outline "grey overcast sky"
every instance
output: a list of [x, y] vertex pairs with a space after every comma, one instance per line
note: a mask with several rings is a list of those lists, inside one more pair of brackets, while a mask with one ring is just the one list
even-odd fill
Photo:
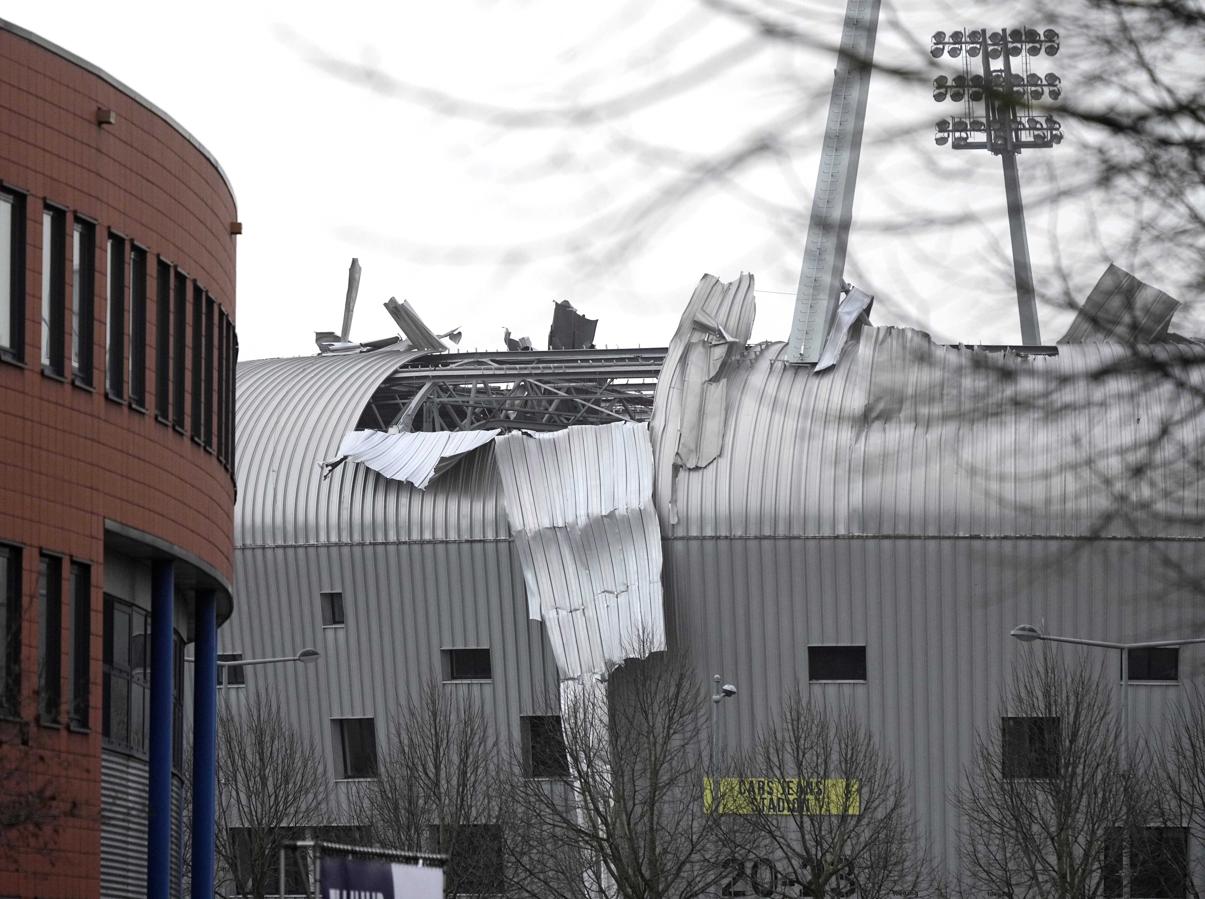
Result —
[[[823, 122], [823, 102], [793, 143], [793, 154], [673, 206], [617, 260], [591, 252], [613, 240], [622, 222], [593, 214], [642, 191], [661, 191], [658, 175], [624, 150], [707, 155], [787, 112], [800, 85], [827, 100], [833, 60], [794, 47], [759, 49], [741, 24], [688, 1], [607, 4], [538, 0], [442, 0], [436, 3], [128, 2], [0, 3], [0, 15], [95, 63], [168, 112], [213, 152], [232, 181], [245, 231], [238, 244], [238, 325], [243, 359], [314, 353], [313, 331], [339, 329], [349, 258], [359, 256], [364, 270], [352, 337], [368, 340], [397, 332], [380, 305], [391, 296], [408, 300], [436, 331], [462, 326], [465, 348], [500, 348], [503, 326], [544, 346], [553, 300], [568, 299], [599, 322], [599, 345], [664, 345], [701, 273], [733, 278], [744, 269], [757, 276], [759, 313], [754, 339], [786, 339]], [[999, 161], [986, 153], [954, 154], [932, 144], [932, 122], [941, 112], [923, 87], [907, 87], [875, 75], [847, 277], [877, 295], [874, 322], [919, 325], [945, 340], [992, 343], [1018, 342]], [[448, 116], [327, 72], [313, 62], [314, 49], [408, 83], [493, 105], [526, 108], [599, 100], [685, 70], [716, 54], [728, 61], [721, 75], [600, 128], [503, 128]], [[1030, 238], [1040, 283], [1053, 262], [1051, 235], [1070, 261], [1072, 295], [1084, 296], [1109, 258], [1136, 267], [1106, 235], [1087, 243], [1082, 209], [1032, 208]], [[885, 3], [879, 53], [899, 59], [909, 36], [926, 45], [931, 31], [958, 25], [939, 1]], [[1021, 158], [1026, 191], [1037, 193], [1075, 164], [1076, 136], [1071, 133], [1061, 148]], [[820, 41], [836, 41], [844, 2], [817, 0], [799, 6]], [[907, 228], [910, 217], [978, 209], [980, 218], [957, 233]], [[1043, 338], [1051, 343], [1065, 329], [1068, 313], [1047, 306], [1042, 312]], [[1007, 25], [1010, 3], [995, 3], [991, 18]], [[1138, 269], [1134, 273], [1160, 285], [1160, 273]], [[572, 254], [555, 237], [572, 233]], [[868, 228], [865, 223], [885, 221], [904, 227]]]

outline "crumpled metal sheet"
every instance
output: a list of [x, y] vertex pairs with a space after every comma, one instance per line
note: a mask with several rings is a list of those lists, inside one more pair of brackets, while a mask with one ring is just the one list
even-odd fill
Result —
[[562, 680], [602, 674], [625, 660], [666, 648], [661, 576], [662, 568], [661, 534], [652, 502], [653, 471], [652, 449], [646, 424], [621, 422], [610, 425], [573, 427], [541, 435], [509, 434], [495, 440], [495, 456], [512, 534], [525, 579], [530, 618], [543, 621]]
[[1181, 302], [1149, 285], [1111, 263], [1081, 306], [1064, 336], [1058, 340], [1057, 344], [1100, 342], [1137, 343], [1142, 344], [1167, 340], [1169, 325]]
[[408, 482], [421, 489], [425, 489], [432, 478], [446, 470], [465, 454], [493, 440], [500, 433], [497, 429], [453, 432], [413, 432], [394, 434], [377, 431], [352, 431], [345, 434], [340, 445], [337, 460], [325, 464], [332, 467], [344, 461], [358, 462], [388, 478]]
[[835, 319], [813, 370], [814, 373], [825, 371], [836, 365], [847, 342], [857, 339], [857, 326], [869, 323], [869, 313], [875, 298], [856, 287], [847, 285], [848, 291], [838, 307]]

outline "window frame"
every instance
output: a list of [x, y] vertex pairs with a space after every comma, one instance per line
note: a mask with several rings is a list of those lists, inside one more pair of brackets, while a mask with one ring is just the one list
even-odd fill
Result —
[[[1180, 684], [1180, 646], [1172, 647], [1151, 647], [1131, 648], [1125, 649], [1123, 663], [1128, 670], [1128, 682], [1132, 684], [1155, 684], [1176, 685]], [[1149, 676], [1153, 661], [1152, 656], [1158, 654], [1166, 657], [1170, 653], [1174, 659], [1175, 676], [1171, 678], [1162, 678]], [[1141, 662], [1137, 667], [1141, 673], [1135, 674], [1134, 654], [1141, 653]]]
[[25, 355], [26, 272], [27, 262], [26, 217], [27, 194], [0, 183], [0, 201], [9, 206], [9, 274], [7, 287], [8, 295], [6, 303], [0, 295], [0, 324], [7, 320], [8, 343], [0, 342], [0, 359], [23, 364]]
[[58, 380], [65, 380], [66, 320], [66, 209], [44, 200], [42, 214], [41, 312], [40, 361], [43, 373]]
[[[232, 664], [234, 665], [216, 665], [217, 688], [221, 689], [232, 688], [246, 688], [246, 674], [244, 665]], [[245, 658], [242, 651], [226, 651], [217, 653], [217, 662], [241, 662]]]
[[[336, 773], [336, 779], [346, 781], [375, 779], [379, 777], [379, 757], [376, 739], [375, 718], [371, 716], [345, 716], [332, 718], [332, 735], [336, 752], [334, 757], [339, 767]], [[368, 722], [368, 726], [371, 730], [371, 740], [365, 740], [365, 734], [359, 734], [358, 739], [362, 745], [356, 748], [371, 747], [372, 752], [371, 763], [362, 770], [357, 765], [354, 773], [350, 763], [353, 750], [351, 744], [349, 731], [354, 727], [363, 727], [362, 722]], [[358, 722], [350, 726], [349, 722]], [[370, 767], [372, 773], [366, 773]]]
[[[113, 594], [105, 593], [103, 601], [102, 690], [101, 730], [103, 746], [145, 759], [149, 753], [149, 715], [150, 687], [149, 682], [151, 619], [149, 610]], [[126, 696], [124, 734], [114, 735], [113, 704], [112, 698], [119, 684]], [[123, 664], [115, 656], [117, 645], [114, 641], [116, 634], [114, 626], [119, 608], [125, 616], [125, 659]], [[135, 665], [135, 639], [141, 635], [142, 668]], [[141, 698], [139, 715], [134, 714], [136, 696]], [[143, 629], [140, 635], [137, 631], [136, 625], [140, 620]], [[137, 728], [141, 721], [141, 733]]]
[[61, 725], [62, 702], [63, 576], [63, 555], [44, 551], [39, 554], [38, 587], [38, 721], [43, 725], [57, 727]]
[[[431, 843], [440, 852], [448, 855], [448, 860], [444, 867], [446, 881], [450, 892], [455, 895], [495, 896], [506, 891], [505, 867], [505, 855], [503, 849], [504, 834], [501, 825], [494, 823], [465, 823], [428, 824], [428, 837]], [[491, 862], [496, 860], [496, 870], [465, 872], [461, 871], [460, 858], [466, 858], [475, 866], [480, 864], [485, 852], [480, 834], [487, 834], [492, 845], [487, 847]], [[471, 841], [463, 855], [457, 851], [457, 843], [466, 836], [470, 836]]]
[[[1179, 889], [1163, 890], [1162, 874], [1156, 874], [1161, 882], [1158, 889], [1151, 891], [1149, 882], [1142, 878], [1152, 876], [1152, 867], [1161, 872], [1167, 871], [1167, 842], [1160, 843], [1162, 858], [1135, 862], [1135, 840], [1130, 843], [1130, 892], [1132, 896], [1148, 899], [1179, 899], [1188, 895], [1188, 885], [1191, 869], [1190, 830], [1187, 826], [1156, 824], [1138, 828], [1141, 834], [1178, 832], [1181, 839], [1175, 851], [1181, 864]], [[1102, 875], [1101, 894], [1104, 899], [1119, 899], [1123, 895], [1122, 880], [1124, 851], [1123, 828], [1117, 827], [1106, 831]], [[1149, 837], [1143, 836], [1139, 840], [1144, 843]]]
[[174, 286], [172, 294], [171, 400], [171, 426], [182, 435], [185, 429], [186, 370], [188, 303], [188, 275], [176, 267], [173, 278]]
[[[325, 590], [320, 592], [320, 611], [323, 628], [342, 628], [346, 626], [346, 611], [343, 592], [339, 590]], [[336, 610], [335, 600], [337, 599], [337, 615], [334, 614]], [[329, 610], [331, 614], [327, 615]]]
[[[458, 646], [441, 648], [441, 657], [443, 681], [449, 683], [492, 683], [492, 653], [489, 646]], [[470, 671], [461, 672], [460, 665], [464, 664], [469, 669], [474, 669], [469, 658], [475, 658], [480, 661], [480, 653], [484, 653], [488, 671], [487, 676], [481, 676]], [[478, 654], [473, 657], [466, 654]]]
[[75, 385], [89, 389], [94, 388], [95, 285], [96, 224], [76, 212], [73, 216], [72, 234], [72, 380]]
[[201, 286], [194, 281], [192, 293], [192, 326], [190, 354], [191, 365], [190, 374], [191, 398], [190, 409], [191, 439], [198, 444], [203, 444], [204, 384], [204, 292]]
[[141, 412], [146, 412], [147, 362], [147, 306], [148, 296], [147, 285], [149, 273], [149, 254], [146, 248], [131, 240], [129, 251], [130, 282], [129, 289], [130, 307], [129, 311], [130, 333], [128, 352], [129, 373], [128, 394], [129, 406]]
[[[563, 728], [562, 715], [523, 715], [521, 719], [522, 756], [525, 776], [530, 779], [543, 780], [567, 780], [571, 775]], [[554, 741], [546, 746], [537, 747], [535, 738], [537, 733]], [[551, 727], [552, 720], [556, 722], [556, 731], [554, 736]], [[550, 763], [549, 760], [557, 760], [557, 764]], [[539, 721], [539, 731], [535, 726]]]
[[[808, 682], [814, 684], [832, 683], [863, 684], [868, 682], [868, 661], [866, 644], [829, 644], [808, 644], [807, 650]], [[852, 650], [861, 651], [861, 677], [820, 676], [814, 672], [819, 668], [822, 662], [826, 661], [831, 664], [835, 661], [831, 658], [825, 659], [824, 654], [832, 654], [836, 651], [850, 651]], [[839, 660], [839, 664], [846, 665], [846, 660]]]
[[68, 702], [68, 723], [71, 728], [86, 731], [90, 729], [91, 616], [92, 586], [91, 579], [92, 567], [89, 563], [73, 559], [70, 563], [68, 587], [71, 605], [70, 673], [70, 690]]
[[216, 318], [216, 305], [214, 299], [206, 291], [204, 299], [203, 340], [203, 365], [202, 438], [203, 446], [211, 453], [214, 449], [214, 417], [215, 355], [214, 339]]
[[156, 256], [156, 293], [155, 378], [155, 414], [158, 421], [171, 426], [172, 373], [172, 326], [173, 314], [172, 303], [173, 269], [172, 264], [161, 256]]
[[[109, 228], [106, 249], [105, 384], [106, 397], [122, 403], [126, 398], [126, 385], [125, 381], [127, 364], [125, 345], [125, 336], [128, 307], [126, 300], [127, 282], [127, 238]], [[114, 253], [115, 249], [120, 257], [115, 266]]]

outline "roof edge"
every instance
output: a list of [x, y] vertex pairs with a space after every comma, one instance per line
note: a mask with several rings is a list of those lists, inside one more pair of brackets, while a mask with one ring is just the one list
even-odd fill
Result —
[[197, 138], [170, 115], [126, 84], [91, 62], [39, 35], [0, 17], [0, 30], [8, 31], [16, 36], [35, 44], [102, 79], [162, 119], [180, 134], [211, 163], [222, 179], [237, 209], [238, 202], [231, 181], [216, 158]]

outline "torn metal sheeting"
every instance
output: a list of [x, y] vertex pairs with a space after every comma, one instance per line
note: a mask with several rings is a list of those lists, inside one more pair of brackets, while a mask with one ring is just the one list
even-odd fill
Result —
[[353, 258], [349, 268], [347, 292], [346, 290], [344, 313], [340, 338], [345, 342], [349, 340], [350, 331], [361, 277], [361, 268], [358, 258]]
[[1058, 344], [1097, 342], [1150, 343], [1167, 340], [1171, 321], [1181, 303], [1167, 294], [1147, 284], [1115, 265], [1110, 264], [1081, 306], [1064, 336], [1058, 340]]
[[407, 482], [424, 490], [432, 479], [455, 464], [463, 455], [493, 440], [499, 432], [495, 430], [404, 433], [391, 434], [374, 431], [353, 431], [346, 434], [340, 445], [337, 459], [323, 464], [332, 469], [344, 461], [358, 462], [389, 479]]
[[598, 319], [590, 319], [580, 313], [567, 301], [559, 301], [554, 304], [553, 319], [549, 335], [548, 346], [549, 350], [563, 350], [593, 348]]
[[652, 450], [647, 427], [637, 422], [573, 428], [535, 437], [515, 434], [497, 438], [495, 456], [506, 508], [527, 591], [529, 616], [543, 622], [562, 679], [602, 674], [629, 657], [665, 648], [665, 628], [661, 583], [662, 556], [660, 531], [652, 503]]
[[407, 301], [399, 302], [392, 296], [383, 306], [401, 330], [413, 349], [441, 352], [447, 351], [447, 347], [422, 320]]
[[815, 366], [812, 372], [821, 372], [829, 369], [836, 365], [846, 344], [851, 338], [856, 340], [860, 325], [869, 325], [869, 312], [873, 304], [874, 297], [853, 286], [847, 285], [848, 289], [838, 308], [836, 316]]
[[528, 337], [512, 337], [512, 333], [509, 328], [504, 328], [504, 342], [508, 351], [532, 351], [533, 347], [532, 340]]

